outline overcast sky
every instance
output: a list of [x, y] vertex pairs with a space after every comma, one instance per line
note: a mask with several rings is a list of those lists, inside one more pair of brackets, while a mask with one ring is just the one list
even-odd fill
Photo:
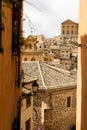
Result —
[[78, 22], [79, 8], [79, 0], [23, 0], [25, 1], [24, 4], [24, 20], [25, 18], [24, 23], [24, 36], [26, 37], [31, 34], [31, 30], [33, 31], [32, 35], [37, 35], [42, 34], [46, 36], [44, 37], [52, 37], [60, 35], [61, 31], [60, 29], [61, 27], [61, 23], [66, 20], [69, 19], [75, 22]]

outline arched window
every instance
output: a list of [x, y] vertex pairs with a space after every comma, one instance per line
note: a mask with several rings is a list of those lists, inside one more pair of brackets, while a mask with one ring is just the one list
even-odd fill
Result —
[[30, 42], [29, 47], [29, 49], [32, 49], [32, 44]]
[[26, 58], [25, 56], [24, 61], [27, 61], [27, 57]]
[[33, 57], [32, 56], [31, 61], [35, 61], [35, 58]]

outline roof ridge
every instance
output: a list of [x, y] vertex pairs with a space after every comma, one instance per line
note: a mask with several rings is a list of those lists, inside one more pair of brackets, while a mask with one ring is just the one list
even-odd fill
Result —
[[78, 24], [78, 23], [70, 19], [67, 19], [60, 24], [62, 24], [68, 21], [72, 22], [73, 23]]
[[42, 63], [45, 65], [55, 70], [61, 72], [59, 73], [67, 74], [65, 75], [70, 76], [71, 72], [67, 70], [61, 68], [57, 68], [53, 66], [49, 65], [45, 63]]
[[47, 89], [46, 85], [45, 84], [44, 80], [41, 69], [39, 62], [37, 62], [40, 75], [42, 80], [43, 86]]

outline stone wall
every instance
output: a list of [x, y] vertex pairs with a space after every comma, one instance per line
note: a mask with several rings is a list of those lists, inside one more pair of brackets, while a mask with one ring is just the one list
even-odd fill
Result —
[[41, 52], [24, 52], [22, 56], [22, 61], [37, 61], [42, 62], [43, 58], [42, 55], [44, 54]]
[[[69, 130], [73, 127], [72, 126], [76, 124], [76, 87], [70, 88], [72, 87], [68, 87], [66, 90], [66, 88], [64, 89], [60, 88], [62, 89], [49, 90], [48, 92], [44, 91], [40, 91], [36, 97], [34, 97], [34, 109], [35, 109], [33, 113], [34, 113], [34, 123], [33, 128], [34, 126], [33, 130], [36, 130], [39, 124], [40, 125], [41, 125], [43, 129], [44, 130]], [[71, 97], [71, 102], [70, 107], [67, 107], [67, 97]], [[36, 110], [36, 114], [35, 112]]]

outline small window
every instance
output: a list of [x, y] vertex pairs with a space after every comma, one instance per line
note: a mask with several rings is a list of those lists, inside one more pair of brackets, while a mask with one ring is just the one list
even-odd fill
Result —
[[31, 98], [32, 97], [28, 96], [26, 98], [26, 107], [29, 107], [31, 104]]
[[45, 48], [46, 48], [45, 44], [44, 47]]
[[65, 34], [65, 33], [64, 29], [62, 33]]
[[74, 26], [70, 26], [73, 28], [74, 28]]
[[66, 27], [69, 28], [69, 26]]
[[68, 57], [68, 55], [65, 56]]
[[67, 97], [67, 107], [70, 107], [71, 105], [71, 96]]
[[65, 26], [62, 27], [65, 28]]
[[69, 30], [67, 30], [67, 34], [69, 34]]
[[27, 57], [26, 58], [25, 56], [24, 61], [27, 61]]
[[31, 61], [35, 61], [35, 58], [33, 57], [32, 56]]
[[73, 34], [74, 33], [72, 29], [71, 34]]
[[26, 128], [26, 130], [30, 130], [31, 119], [30, 119], [25, 122]]
[[30, 42], [29, 47], [29, 49], [32, 49], [32, 44]]

